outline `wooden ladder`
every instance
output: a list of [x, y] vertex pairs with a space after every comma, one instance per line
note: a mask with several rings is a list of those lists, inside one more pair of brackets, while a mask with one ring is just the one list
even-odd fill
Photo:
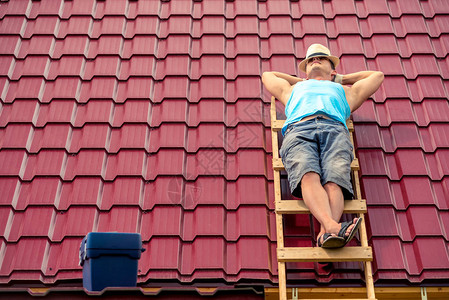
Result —
[[[362, 220], [359, 230], [361, 247], [345, 247], [337, 249], [326, 249], [318, 247], [284, 247], [283, 214], [311, 214], [302, 200], [281, 200], [280, 172], [285, 169], [279, 156], [278, 135], [285, 121], [286, 120], [277, 120], [276, 111], [275, 98], [271, 97], [271, 121], [273, 161], [274, 180], [277, 244], [278, 273], [279, 283], [279, 295], [281, 300], [287, 300], [286, 275], [286, 262], [333, 262], [356, 261], [363, 262], [364, 266], [367, 295], [367, 299], [375, 299], [374, 285], [373, 281], [371, 261], [373, 260], [372, 249], [368, 245], [366, 228], [364, 214], [367, 210], [366, 204], [366, 200], [362, 199], [358, 175], [359, 165], [356, 157], [351, 165], [351, 174], [353, 183], [355, 200], [345, 200], [344, 209], [344, 213], [357, 214]], [[353, 145], [353, 123], [349, 120], [347, 124], [350, 134], [351, 141]]]

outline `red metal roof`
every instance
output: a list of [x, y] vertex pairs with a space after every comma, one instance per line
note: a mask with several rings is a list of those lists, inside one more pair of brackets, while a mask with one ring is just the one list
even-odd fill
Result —
[[[141, 233], [146, 251], [139, 262], [139, 284], [149, 283], [153, 280], [187, 282], [195, 281], [277, 283], [276, 241], [273, 207], [273, 178], [271, 166], [270, 96], [262, 86], [260, 76], [265, 70], [276, 70], [299, 75], [296, 67], [311, 43], [324, 43], [341, 59], [340, 74], [369, 69], [382, 70], [386, 76], [381, 89], [353, 115], [357, 152], [361, 167], [361, 185], [368, 204], [368, 223], [370, 240], [375, 254], [374, 275], [378, 285], [385, 282], [400, 284], [447, 280], [449, 276], [449, 121], [448, 86], [449, 80], [449, 2], [440, 0], [351, 1], [256, 1], [178, 1], [17, 0], [0, 2], [0, 242], [0, 284], [7, 285], [19, 281], [50, 284], [82, 279], [82, 270], [78, 263], [78, 248], [82, 238], [90, 231], [120, 231]], [[312, 263], [288, 264], [289, 279], [305, 279], [312, 283], [345, 280], [361, 281], [362, 273], [357, 263], [337, 263], [331, 271]], [[288, 216], [285, 226], [287, 246], [312, 246], [311, 232], [317, 232], [316, 222], [311, 229], [309, 216]], [[283, 176], [282, 186], [285, 191], [288, 184]]]

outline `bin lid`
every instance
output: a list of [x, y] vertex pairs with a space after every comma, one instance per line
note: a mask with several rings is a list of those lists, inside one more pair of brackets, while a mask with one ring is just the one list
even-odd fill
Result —
[[140, 259], [141, 253], [146, 250], [142, 246], [141, 235], [137, 233], [100, 232], [90, 232], [83, 239], [80, 246], [79, 255], [80, 260], [79, 263], [82, 267], [85, 260], [91, 258], [98, 257], [102, 255], [126, 255], [136, 259]]
[[89, 232], [85, 238], [86, 239], [85, 244], [86, 242], [85, 249], [97, 249], [120, 250], [141, 250], [142, 246], [141, 235], [138, 233], [130, 233], [108, 232]]

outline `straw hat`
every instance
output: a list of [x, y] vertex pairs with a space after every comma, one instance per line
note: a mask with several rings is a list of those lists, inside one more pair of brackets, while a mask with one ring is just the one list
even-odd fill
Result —
[[300, 71], [306, 72], [306, 63], [310, 58], [317, 57], [326, 57], [331, 61], [332, 61], [336, 68], [340, 61], [338, 57], [333, 56], [330, 54], [330, 50], [326, 47], [320, 44], [312, 44], [308, 49], [306, 54], [306, 58], [300, 62], [299, 67]]

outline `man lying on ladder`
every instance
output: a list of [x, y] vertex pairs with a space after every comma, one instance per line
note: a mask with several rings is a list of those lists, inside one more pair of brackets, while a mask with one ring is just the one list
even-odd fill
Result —
[[278, 72], [264, 72], [262, 76], [263, 84], [271, 94], [285, 105], [286, 120], [281, 132], [284, 136], [280, 153], [288, 178], [290, 188], [293, 195], [303, 199], [307, 207], [322, 226], [317, 238], [319, 246], [325, 248], [339, 248], [345, 246], [354, 236], [361, 222], [361, 218], [355, 218], [350, 222], [339, 223], [344, 209], [344, 199], [352, 199], [353, 193], [350, 176], [350, 166], [353, 159], [353, 151], [346, 122], [352, 112], [359, 108], [368, 97], [375, 93], [385, 78], [382, 72], [374, 71], [363, 71], [344, 75], [338, 74], [335, 69], [339, 63], [339, 58], [331, 55], [329, 49], [319, 44], [314, 44], [309, 47], [305, 59], [299, 63], [299, 69], [307, 74], [305, 79]]

